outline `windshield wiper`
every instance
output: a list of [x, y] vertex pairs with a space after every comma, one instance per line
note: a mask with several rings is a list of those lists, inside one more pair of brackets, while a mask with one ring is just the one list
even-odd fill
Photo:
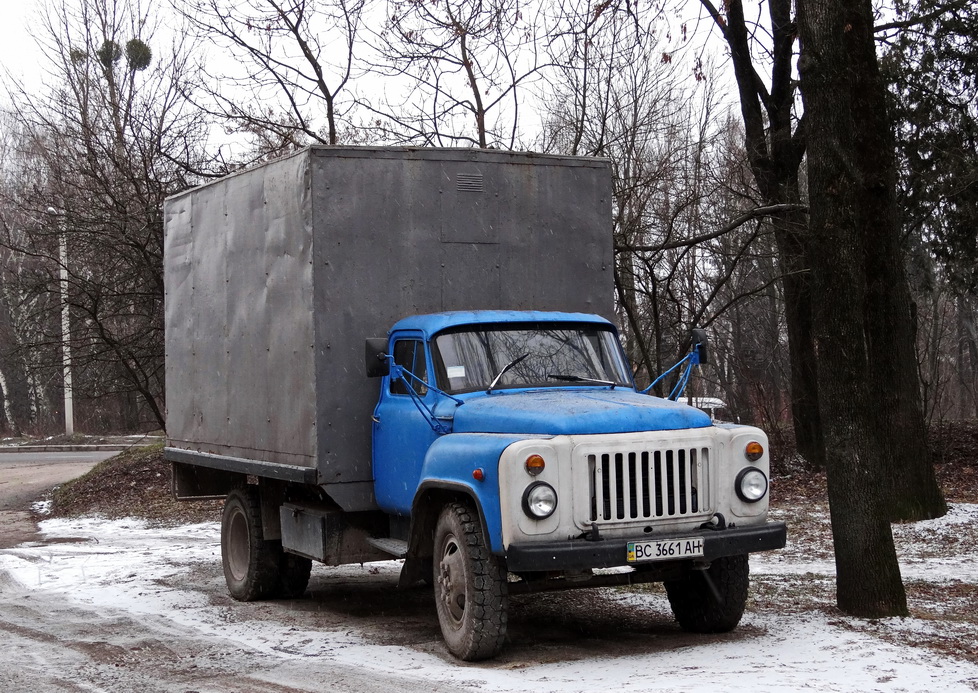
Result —
[[490, 394], [493, 389], [505, 373], [528, 357], [531, 352], [527, 352], [507, 364], [492, 381], [485, 393]]
[[572, 382], [579, 382], [591, 384], [610, 386], [613, 390], [617, 384], [616, 382], [591, 378], [574, 375], [558, 374], [548, 374], [547, 378], [558, 380]]

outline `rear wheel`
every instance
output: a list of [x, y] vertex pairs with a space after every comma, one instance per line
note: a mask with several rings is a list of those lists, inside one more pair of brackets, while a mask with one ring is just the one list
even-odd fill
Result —
[[226, 499], [222, 517], [221, 543], [223, 568], [228, 588], [232, 597], [240, 601], [253, 601], [273, 597], [278, 587], [281, 546], [275, 542], [265, 541], [262, 523], [260, 498], [258, 488], [254, 486], [243, 486], [232, 491]]
[[[745, 609], [749, 586], [749, 564], [747, 554], [720, 558], [713, 561], [708, 570], [691, 570], [681, 579], [664, 583], [672, 610], [681, 627], [686, 631], [700, 633], [718, 633], [733, 630], [738, 624]], [[716, 594], [711, 587], [711, 583], [716, 588]]]
[[506, 586], [506, 572], [499, 557], [492, 554], [488, 546], [478, 517], [470, 507], [453, 502], [443, 509], [435, 529], [434, 575], [436, 606], [443, 637], [451, 653], [464, 661], [474, 661], [494, 657], [501, 649], [506, 637], [508, 600]]
[[252, 601], [277, 597], [294, 598], [302, 595], [307, 587], [311, 570], [311, 559], [283, 552], [280, 540], [265, 540], [261, 509], [260, 492], [256, 486], [250, 485], [233, 490], [226, 499], [222, 519], [222, 562], [227, 585], [232, 597], [240, 601]]

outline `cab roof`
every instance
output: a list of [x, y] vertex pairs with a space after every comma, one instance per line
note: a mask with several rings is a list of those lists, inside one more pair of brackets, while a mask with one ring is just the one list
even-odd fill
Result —
[[453, 311], [411, 316], [401, 319], [392, 326], [390, 333], [402, 330], [419, 330], [428, 338], [446, 329], [462, 326], [492, 324], [549, 322], [554, 323], [591, 323], [615, 329], [613, 323], [596, 314], [547, 311], [483, 310], [476, 311]]

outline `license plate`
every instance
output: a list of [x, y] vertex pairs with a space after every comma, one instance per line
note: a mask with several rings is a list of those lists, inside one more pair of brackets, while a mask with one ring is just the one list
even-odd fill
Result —
[[703, 538], [683, 538], [678, 539], [637, 542], [628, 542], [627, 547], [627, 562], [634, 562], [668, 560], [703, 556]]

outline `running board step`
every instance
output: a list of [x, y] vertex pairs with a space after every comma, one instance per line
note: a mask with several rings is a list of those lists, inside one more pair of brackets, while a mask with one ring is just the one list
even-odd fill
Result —
[[366, 541], [368, 544], [397, 558], [403, 558], [407, 555], [408, 549], [408, 544], [406, 541], [389, 538], [376, 538], [368, 537]]

